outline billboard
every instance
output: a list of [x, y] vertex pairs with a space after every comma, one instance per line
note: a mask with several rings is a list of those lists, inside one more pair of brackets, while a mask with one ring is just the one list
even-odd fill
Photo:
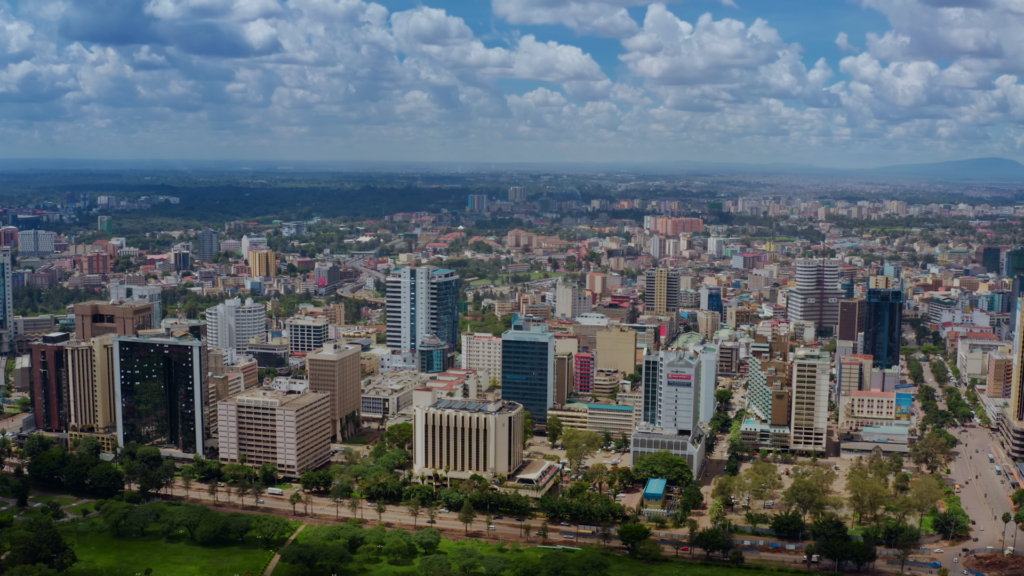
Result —
[[895, 420], [910, 420], [910, 414], [913, 404], [914, 395], [909, 394], [896, 393], [896, 401]]
[[687, 374], [668, 374], [666, 377], [668, 381], [668, 385], [671, 386], [692, 387], [692, 376]]

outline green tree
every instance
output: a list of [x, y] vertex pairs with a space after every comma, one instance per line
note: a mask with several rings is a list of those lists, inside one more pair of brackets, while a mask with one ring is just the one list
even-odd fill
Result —
[[773, 517], [770, 523], [770, 527], [780, 538], [789, 539], [797, 538], [802, 535], [805, 529], [805, 523], [802, 516], [798, 510], [794, 509], [788, 512], [777, 514]]
[[505, 556], [485, 555], [480, 559], [480, 563], [484, 570], [486, 576], [500, 576], [510, 569], [511, 562]]
[[566, 451], [566, 458], [568, 461], [570, 469], [578, 472], [584, 460], [595, 453], [601, 446], [601, 436], [598, 432], [580, 430], [569, 428], [564, 431], [562, 443]]
[[560, 419], [556, 416], [550, 416], [546, 424], [546, 429], [549, 441], [553, 444], [556, 442], [563, 432], [563, 425]]
[[426, 576], [444, 575], [452, 573], [452, 566], [450, 561], [446, 555], [440, 554], [435, 555], [430, 555], [420, 558], [419, 563], [419, 571]]
[[651, 538], [651, 530], [642, 524], [636, 523], [627, 523], [621, 525], [617, 530], [617, 534], [622, 544], [634, 554], [637, 552], [637, 546], [643, 541]]
[[851, 509], [858, 517], [858, 524], [863, 523], [865, 516], [870, 516], [873, 520], [877, 520], [879, 510], [889, 497], [889, 492], [883, 482], [883, 478], [877, 474], [872, 475], [869, 468], [863, 467], [855, 467], [847, 474], [846, 491], [849, 496], [848, 503]]
[[733, 396], [733, 390], [717, 390], [715, 393], [715, 398], [718, 410], [724, 412], [727, 408]]
[[422, 507], [419, 498], [414, 498], [406, 504], [406, 508], [409, 514], [414, 520], [414, 530], [417, 526], [417, 521], [418, 517], [422, 512]]
[[691, 484], [693, 480], [692, 472], [684, 457], [673, 455], [668, 449], [647, 455], [634, 464], [632, 471], [638, 479], [657, 478], [664, 478], [671, 485], [685, 488]]
[[458, 567], [460, 574], [468, 574], [474, 571], [481, 566], [481, 561], [483, 556], [480, 551], [475, 548], [462, 546], [454, 548], [449, 554], [449, 557], [453, 560]]
[[128, 514], [125, 520], [125, 524], [135, 528], [138, 532], [138, 536], [144, 536], [147, 528], [159, 520], [160, 516], [156, 509], [151, 506], [134, 506]]
[[196, 540], [196, 532], [205, 516], [211, 512], [205, 507], [193, 505], [183, 505], [170, 510], [169, 518], [167, 518], [169, 524], [175, 527], [179, 527], [186, 530], [191, 540]]
[[8, 551], [4, 559], [4, 566], [34, 565], [41, 564], [53, 570], [63, 572], [72, 566], [77, 560], [76, 554], [57, 528], [52, 519], [44, 517], [17, 522], [4, 534], [8, 544]]
[[716, 528], [707, 528], [699, 532], [694, 539], [694, 545], [704, 550], [708, 559], [714, 553], [726, 554], [734, 546], [731, 537], [723, 530]]
[[413, 435], [413, 428], [411, 423], [400, 423], [389, 427], [385, 433], [384, 437], [385, 441], [389, 447], [407, 449], [411, 446]]
[[437, 550], [441, 542], [441, 533], [435, 528], [430, 527], [418, 532], [412, 537], [412, 542], [421, 549], [423, 550], [424, 554], [431, 554]]
[[277, 478], [278, 472], [277, 466], [269, 462], [265, 462], [260, 467], [257, 473], [258, 480], [265, 486], [272, 487], [276, 485], [278, 480]]
[[742, 550], [735, 548], [730, 550], [728, 555], [730, 563], [734, 565], [741, 565], [745, 563], [745, 558]]
[[262, 547], [269, 548], [273, 546], [280, 537], [286, 533], [290, 528], [289, 523], [282, 518], [276, 516], [264, 515], [255, 515], [251, 521], [251, 530], [254, 534]]
[[113, 501], [108, 501], [100, 509], [103, 521], [108, 527], [114, 531], [116, 536], [120, 536], [120, 531], [133, 507], [123, 502]]

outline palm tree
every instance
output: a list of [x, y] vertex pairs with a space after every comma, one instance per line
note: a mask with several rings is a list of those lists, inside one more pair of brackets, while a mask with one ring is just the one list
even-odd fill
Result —
[[302, 502], [302, 495], [298, 492], [293, 492], [289, 497], [288, 501], [293, 507], [293, 514], [297, 514], [296, 508], [298, 503]]
[[450, 470], [450, 466], [445, 466], [444, 469], [445, 475], [445, 479], [447, 484], [447, 488], [451, 488], [450, 481], [450, 475], [449, 477]]

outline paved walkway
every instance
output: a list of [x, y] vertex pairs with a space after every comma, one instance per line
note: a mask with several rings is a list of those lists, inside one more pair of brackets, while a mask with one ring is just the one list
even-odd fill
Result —
[[302, 524], [285, 543], [278, 552], [274, 556], [264, 573], [264, 576], [271, 576], [280, 559], [280, 551], [287, 547], [303, 530], [306, 526], [306, 524]]

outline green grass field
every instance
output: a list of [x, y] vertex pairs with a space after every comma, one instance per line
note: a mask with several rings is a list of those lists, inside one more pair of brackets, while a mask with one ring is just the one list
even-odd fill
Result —
[[90, 502], [88, 503], [75, 506], [68, 509], [69, 513], [77, 517], [82, 515], [82, 511], [85, 510], [89, 513], [95, 512], [95, 502]]
[[185, 536], [174, 535], [166, 538], [160, 535], [159, 528], [155, 525], [142, 537], [123, 533], [122, 537], [115, 537], [99, 518], [90, 518], [61, 525], [61, 530], [67, 540], [73, 545], [79, 560], [67, 573], [71, 574], [88, 569], [115, 572], [144, 572], [146, 568], [153, 568], [153, 573], [163, 576], [232, 576], [249, 572], [259, 572], [273, 552], [259, 548], [251, 538], [236, 546], [201, 546], [191, 541]]
[[76, 498], [63, 496], [59, 497], [45, 495], [31, 498], [30, 501], [44, 504], [54, 500], [57, 500], [61, 506], [66, 506], [74, 503], [78, 501]]
[[[689, 576], [727, 576], [750, 571], [745, 569], [739, 569], [726, 565], [704, 565], [688, 562], [674, 561], [672, 554], [667, 554], [664, 561], [647, 564], [609, 551], [605, 556], [611, 564], [606, 574], [617, 576], [678, 576], [683, 573]], [[534, 544], [506, 548], [504, 552], [500, 552], [497, 545], [472, 540], [454, 541], [444, 539], [439, 549], [439, 553], [447, 553], [457, 546], [471, 546], [488, 555], [505, 555], [510, 559], [523, 554], [540, 557], [554, 550], [536, 548]], [[418, 560], [400, 565], [391, 565], [388, 560], [382, 559], [378, 563], [359, 565], [353, 564], [348, 567], [347, 573], [363, 576], [419, 576]], [[272, 576], [296, 576], [299, 572], [293, 571], [288, 564], [279, 563]], [[316, 531], [316, 527], [308, 527], [297, 536], [296, 541], [303, 542]], [[804, 572], [790, 569], [779, 570], [766, 566], [757, 566], [759, 572]], [[702, 558], [704, 554], [697, 554], [696, 559]], [[556, 546], [558, 542], [550, 542]]]

